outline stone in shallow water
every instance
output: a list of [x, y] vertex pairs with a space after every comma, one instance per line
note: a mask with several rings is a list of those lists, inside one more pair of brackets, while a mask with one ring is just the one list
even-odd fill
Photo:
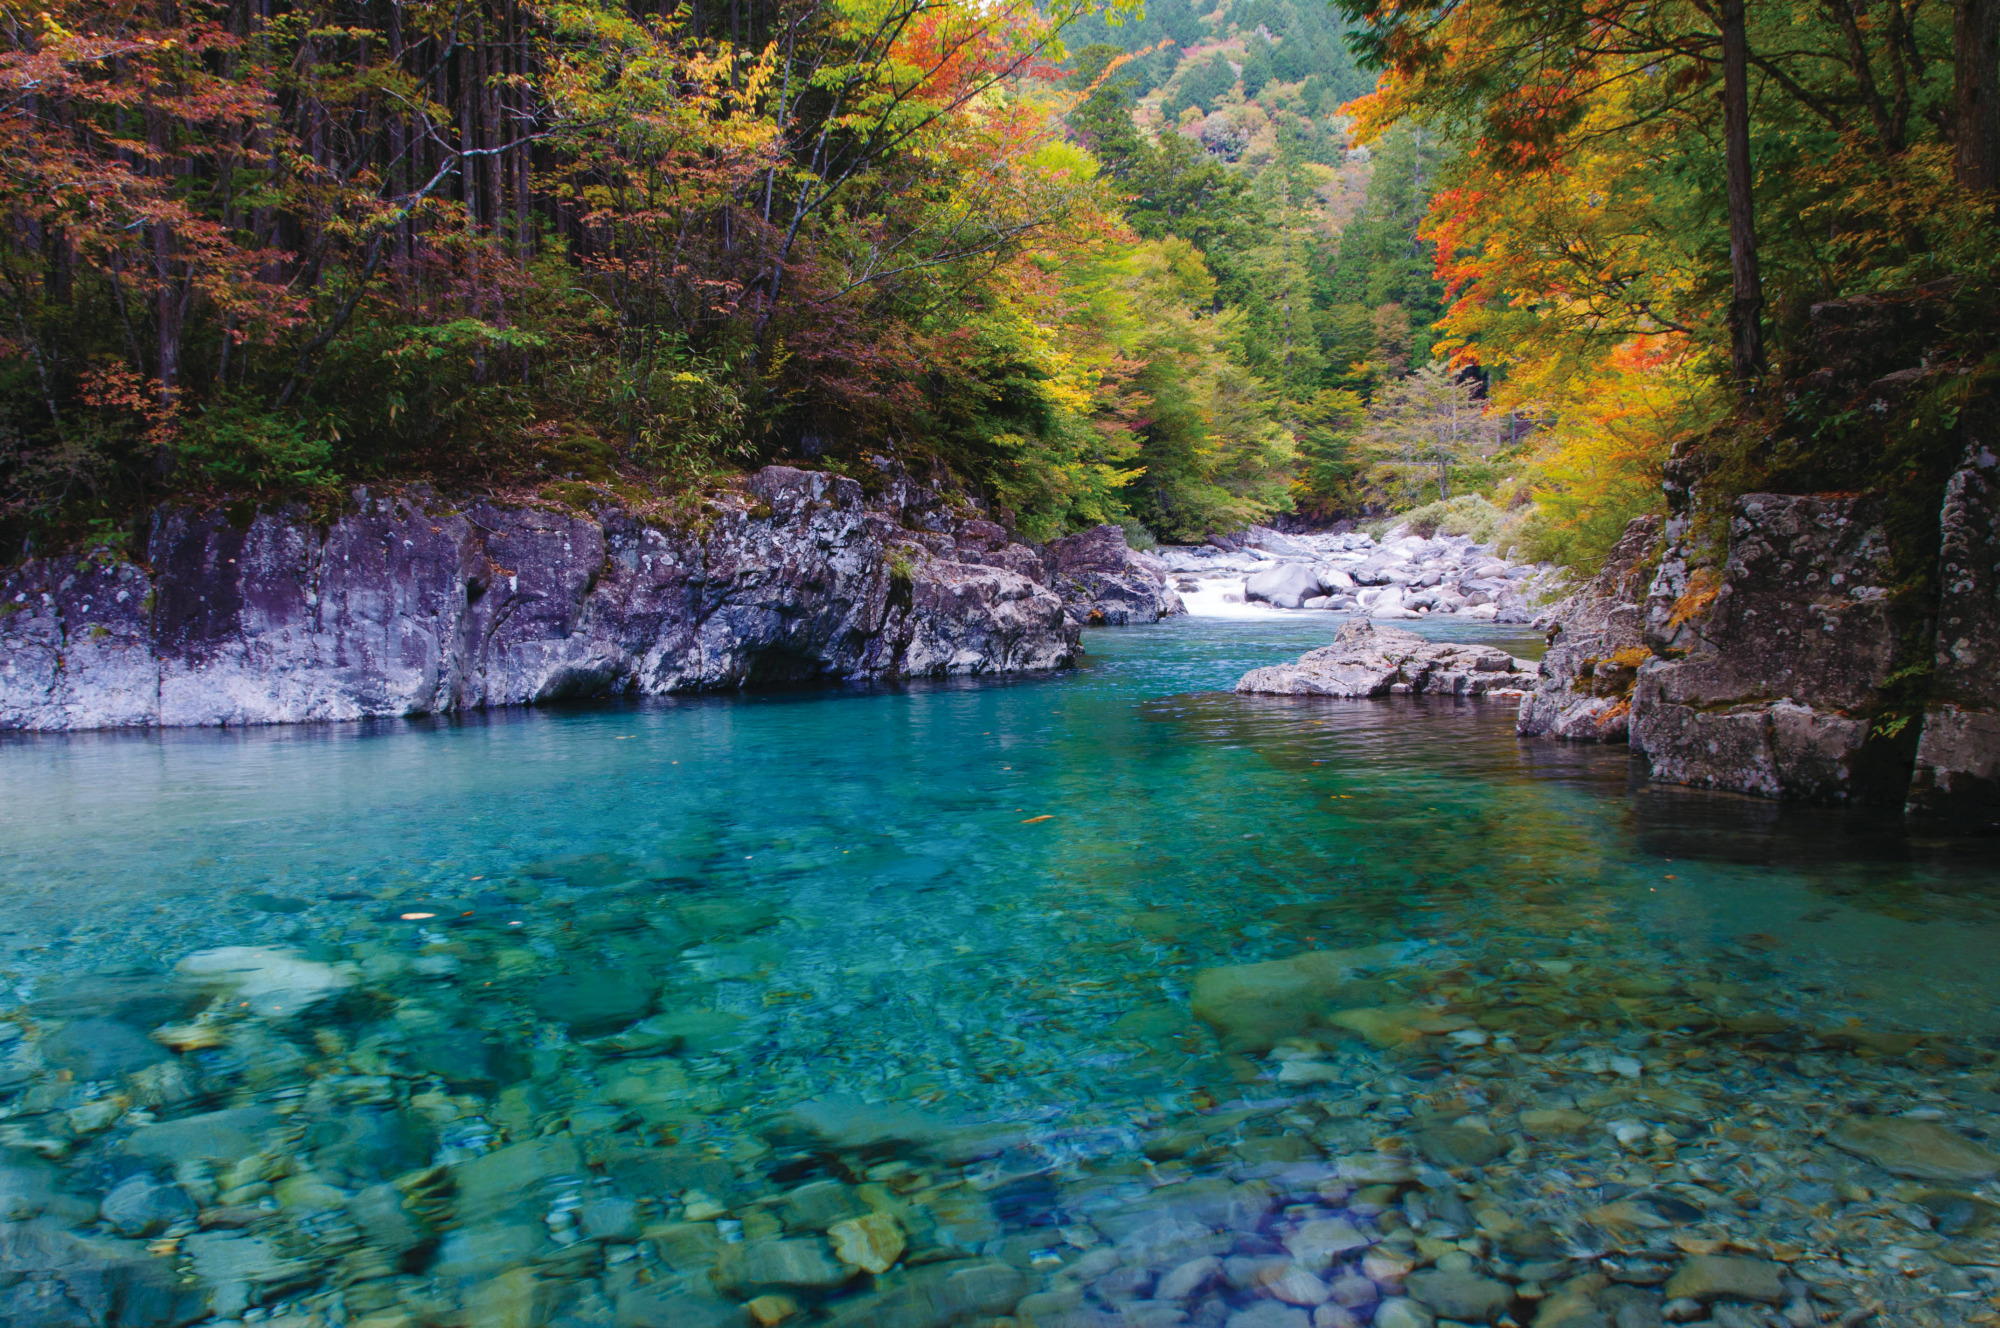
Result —
[[1913, 1197], [1912, 1201], [1933, 1216], [1935, 1232], [1948, 1238], [1955, 1238], [1982, 1235], [1991, 1228], [2000, 1211], [1994, 1204], [1973, 1195], [1947, 1191], [1930, 1190]]
[[1476, 1168], [1485, 1166], [1508, 1150], [1507, 1141], [1491, 1133], [1466, 1126], [1453, 1125], [1424, 1131], [1417, 1136], [1418, 1149], [1434, 1164], [1448, 1168]]
[[1376, 1047], [1387, 1049], [1409, 1045], [1421, 1041], [1426, 1034], [1440, 1034], [1470, 1027], [1471, 1021], [1461, 1017], [1441, 1015], [1434, 1011], [1415, 1006], [1396, 1006], [1347, 1009], [1328, 1015], [1325, 1022], [1332, 1027], [1342, 1028], [1358, 1033]]
[[988, 1318], [1011, 1313], [1028, 1291], [1028, 1279], [1022, 1272], [1004, 1264], [983, 1264], [951, 1270], [942, 1268], [913, 1270], [909, 1281], [884, 1294], [867, 1297], [838, 1306], [830, 1321], [836, 1328], [938, 1328], [983, 1316]]
[[848, 1095], [834, 1095], [804, 1102], [790, 1109], [776, 1124], [773, 1132], [780, 1137], [798, 1132], [844, 1151], [864, 1151], [889, 1149], [899, 1145], [922, 1146], [935, 1143], [948, 1134], [951, 1128], [944, 1122], [915, 1111], [888, 1104], [873, 1103]]
[[1311, 1320], [1305, 1311], [1272, 1302], [1266, 1301], [1232, 1314], [1227, 1321], [1226, 1328], [1310, 1328]]
[[581, 1174], [582, 1160], [576, 1144], [568, 1138], [552, 1137], [524, 1141], [475, 1158], [453, 1169], [459, 1193], [459, 1213], [462, 1220], [471, 1223], [486, 1219], [537, 1199], [542, 1182], [561, 1176]]
[[1495, 1318], [1511, 1301], [1512, 1293], [1505, 1284], [1470, 1272], [1435, 1269], [1412, 1273], [1405, 1282], [1410, 1297], [1442, 1316], [1463, 1321], [1482, 1322]]
[[788, 1228], [799, 1231], [824, 1231], [834, 1223], [860, 1213], [861, 1207], [850, 1187], [840, 1181], [828, 1179], [809, 1183], [791, 1191], [785, 1197], [782, 1207], [782, 1215]]
[[579, 1228], [586, 1239], [626, 1242], [637, 1240], [641, 1230], [636, 1203], [629, 1199], [614, 1196], [596, 1199], [584, 1204], [578, 1214]]
[[443, 1279], [488, 1276], [531, 1262], [548, 1244], [547, 1229], [541, 1221], [525, 1221], [476, 1226], [449, 1231], [441, 1243], [436, 1262], [430, 1270], [432, 1275]]
[[220, 1316], [225, 1316], [232, 1307], [239, 1312], [246, 1303], [249, 1288], [276, 1288], [300, 1283], [311, 1273], [310, 1265], [284, 1257], [274, 1242], [264, 1237], [224, 1232], [203, 1232], [186, 1237], [181, 1248], [190, 1257], [195, 1274], [212, 1288], [212, 1302]]
[[1213, 1028], [1228, 1050], [1264, 1052], [1280, 1038], [1303, 1033], [1316, 1022], [1330, 997], [1356, 978], [1358, 971], [1392, 962], [1403, 951], [1401, 946], [1385, 945], [1362, 949], [1309, 951], [1286, 959], [1200, 970], [1195, 977], [1190, 1008], [1195, 1017]]
[[142, 1173], [125, 1178], [107, 1194], [101, 1204], [101, 1215], [120, 1235], [131, 1237], [154, 1236], [173, 1223], [196, 1215], [196, 1206], [186, 1193], [177, 1186], [162, 1183], [150, 1175]]
[[1154, 1291], [1155, 1297], [1161, 1300], [1182, 1300], [1198, 1293], [1222, 1274], [1222, 1261], [1214, 1256], [1204, 1256], [1185, 1262], [1174, 1268], [1161, 1278]]
[[79, 1080], [106, 1079], [128, 1074], [171, 1059], [165, 1050], [138, 1031], [122, 1023], [101, 1019], [81, 1019], [70, 1023], [45, 1038], [40, 1047], [43, 1059], [56, 1068], [68, 1070]]
[[646, 1015], [654, 1002], [654, 987], [650, 982], [622, 972], [553, 976], [538, 984], [529, 1001], [538, 1018], [568, 1025], [575, 1034], [587, 1036], [610, 1032]]
[[1583, 1113], [1567, 1108], [1528, 1110], [1520, 1115], [1520, 1122], [1524, 1131], [1535, 1138], [1561, 1138], [1577, 1136], [1589, 1128], [1592, 1119]]
[[833, 1223], [827, 1231], [833, 1242], [836, 1256], [843, 1262], [876, 1274], [885, 1273], [900, 1258], [905, 1247], [905, 1238], [894, 1218], [886, 1213], [870, 1213], [865, 1215]]
[[141, 1127], [126, 1140], [125, 1150], [128, 1154], [167, 1165], [196, 1160], [235, 1162], [256, 1150], [266, 1132], [281, 1122], [275, 1113], [261, 1106], [225, 1110]]
[[625, 1294], [618, 1302], [614, 1328], [736, 1328], [746, 1322], [740, 1308], [728, 1302], [703, 1298], [665, 1287], [647, 1287]]
[[822, 1240], [792, 1239], [759, 1241], [725, 1247], [715, 1269], [714, 1280], [719, 1287], [735, 1290], [768, 1287], [828, 1288], [840, 1285], [852, 1275], [851, 1270], [829, 1257]]
[[1936, 1122], [1884, 1117], [1855, 1117], [1844, 1120], [1826, 1135], [1830, 1142], [1893, 1173], [1930, 1180], [1950, 1182], [1978, 1181], [2000, 1174], [2000, 1157]]
[[0, 1268], [6, 1271], [0, 1287], [0, 1322], [18, 1328], [67, 1328], [76, 1324], [128, 1324], [159, 1328], [173, 1328], [207, 1316], [206, 1298], [200, 1288], [182, 1284], [169, 1261], [149, 1255], [137, 1244], [77, 1237], [50, 1222], [39, 1220], [0, 1224]]
[[267, 947], [235, 946], [198, 951], [178, 962], [174, 973], [190, 985], [248, 1006], [256, 1014], [268, 1018], [290, 1018], [352, 987], [357, 978], [351, 966], [337, 966], [307, 960], [288, 950]]
[[1344, 1217], [1307, 1221], [1285, 1239], [1286, 1247], [1300, 1264], [1309, 1269], [1318, 1270], [1329, 1267], [1343, 1255], [1366, 1247], [1373, 1242]]
[[1780, 1303], [1786, 1298], [1777, 1265], [1764, 1260], [1710, 1255], [1690, 1257], [1666, 1284], [1665, 1293], [1670, 1299], [1691, 1299], [1705, 1303], [1719, 1299], [1736, 1299]]
[[437, 1130], [428, 1123], [403, 1112], [384, 1110], [361, 1110], [313, 1122], [306, 1130], [305, 1145], [313, 1154], [317, 1167], [331, 1173], [343, 1174], [361, 1182], [388, 1178], [420, 1167], [431, 1158], [437, 1141]]
[[1433, 1328], [1434, 1316], [1426, 1309], [1408, 1297], [1395, 1297], [1382, 1302], [1376, 1311], [1373, 1321], [1374, 1328]]

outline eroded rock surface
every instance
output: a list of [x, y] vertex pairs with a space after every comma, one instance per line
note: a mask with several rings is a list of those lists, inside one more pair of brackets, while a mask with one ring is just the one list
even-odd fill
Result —
[[1647, 558], [1660, 541], [1660, 519], [1650, 516], [1634, 519], [1613, 550], [1602, 572], [1583, 588], [1551, 609], [1543, 619], [1552, 623], [1551, 646], [1541, 662], [1537, 685], [1522, 701], [1517, 728], [1522, 735], [1598, 741], [1625, 741], [1638, 666], [1652, 655], [1644, 643], [1643, 625]]
[[1941, 512], [1940, 597], [1933, 691], [1916, 754], [1908, 807], [1919, 813], [1947, 813], [2000, 820], [2000, 459], [1991, 447], [1975, 441], [1950, 480]]
[[1306, 653], [1294, 663], [1257, 669], [1245, 674], [1235, 687], [1237, 693], [1361, 697], [1422, 693], [1470, 696], [1518, 697], [1532, 677], [1533, 665], [1494, 647], [1431, 641], [1406, 630], [1380, 626], [1358, 617], [1343, 623], [1332, 644]]
[[1186, 611], [1177, 592], [1168, 585], [1168, 567], [1159, 558], [1130, 549], [1121, 526], [1103, 523], [1088, 530], [1050, 542], [1043, 553], [1049, 582], [1080, 621], [1093, 625], [1119, 625], [1154, 622]]
[[[756, 473], [733, 500], [712, 503], [695, 529], [666, 529], [613, 510], [592, 517], [479, 504], [459, 512], [412, 497], [360, 497], [359, 510], [321, 531], [302, 518], [263, 513], [239, 529], [224, 514], [166, 510], [155, 521], [142, 566], [47, 559], [12, 569], [0, 582], [0, 728], [45, 729], [295, 722], [443, 712], [589, 696], [662, 694], [815, 679], [920, 678], [1050, 671], [1074, 662], [1078, 630], [1037, 552], [991, 521], [965, 519], [937, 494], [898, 477], [873, 499], [846, 477], [775, 466]], [[1120, 576], [1091, 571], [1100, 597]], [[1099, 537], [1092, 566], [1116, 555]]]
[[1867, 501], [1851, 496], [1750, 494], [1738, 500], [1731, 525], [1729, 552], [1711, 596], [1684, 595], [1681, 619], [1689, 630], [1684, 655], [1653, 659], [1639, 667], [1632, 703], [1631, 737], [1658, 781], [1820, 801], [1844, 801], [1865, 791], [1872, 724], [1864, 712], [1894, 667], [1895, 632], [1888, 603], [1892, 578], [1887, 537]]

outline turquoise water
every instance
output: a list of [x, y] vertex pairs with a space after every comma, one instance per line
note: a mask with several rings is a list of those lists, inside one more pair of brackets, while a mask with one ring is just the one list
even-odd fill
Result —
[[[946, 687], [786, 693], [339, 727], [16, 739], [0, 744], [0, 973], [23, 1005], [13, 1018], [41, 1038], [64, 1018], [107, 1018], [139, 1029], [197, 1017], [204, 1003], [165, 975], [189, 953], [225, 946], [273, 947], [349, 975], [337, 998], [268, 1018], [216, 1006], [204, 1017], [221, 1031], [182, 1048], [199, 1085], [110, 1126], [57, 1123], [16, 1102], [14, 1131], [89, 1193], [132, 1124], [254, 1102], [296, 1103], [332, 1071], [313, 1060], [386, 1048], [405, 1108], [428, 1092], [437, 1160], [458, 1165], [509, 1140], [560, 1135], [662, 1147], [699, 1137], [724, 1150], [776, 1110], [833, 1094], [922, 1110], [944, 1121], [1010, 1121], [1068, 1139], [1151, 1120], [1273, 1090], [1276, 1064], [1224, 1047], [1187, 1010], [1198, 972], [1315, 950], [1397, 943], [1414, 973], [1399, 1000], [1457, 972], [1474, 986], [1529, 963], [1550, 987], [1517, 1033], [1525, 1050], [1629, 1033], [1600, 983], [1666, 974], [1691, 1026], [1751, 1013], [1799, 1036], [1845, 1027], [1981, 1044], [2000, 1029], [2000, 869], [1989, 844], [1913, 838], [1892, 820], [1636, 786], [1624, 749], [1517, 742], [1508, 705], [1416, 699], [1351, 703], [1233, 696], [1235, 677], [1329, 640], [1326, 618], [1172, 622], [1089, 634], [1086, 666], [1056, 679]], [[583, 1045], [657, 1010], [710, 1020], [657, 1055], [616, 1060]], [[1416, 1073], [1432, 1076], [1483, 1050], [1430, 1037], [1418, 1051], [1333, 1045], [1350, 1080], [1378, 1056], [1416, 1055]], [[702, 1197], [637, 1194], [651, 1219], [682, 1215]], [[1534, 637], [1426, 624], [1531, 655]], [[617, 1087], [626, 1066], [668, 1065], [652, 1088]], [[371, 1179], [305, 1158], [337, 1190]], [[80, 1081], [58, 1112], [112, 1091]], [[17, 1082], [44, 1069], [19, 1048]]]

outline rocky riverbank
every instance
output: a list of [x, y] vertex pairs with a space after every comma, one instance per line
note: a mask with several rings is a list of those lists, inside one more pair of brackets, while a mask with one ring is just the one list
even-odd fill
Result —
[[1181, 594], [1198, 605], [1263, 604], [1273, 608], [1335, 611], [1389, 621], [1444, 615], [1475, 621], [1529, 623], [1558, 579], [1551, 565], [1517, 563], [1463, 536], [1422, 537], [1397, 526], [1379, 541], [1365, 532], [1289, 535], [1253, 526], [1239, 536], [1223, 538], [1204, 546], [1162, 546], [1157, 552]]
[[[2000, 644], [2000, 510], [1991, 498], [1993, 454], [1975, 446], [1947, 492], [1941, 600], [1934, 615], [1919, 616], [1897, 585], [1880, 504], [1865, 495], [1750, 494], [1736, 501], [1724, 556], [1703, 561], [1692, 546], [1686, 518], [1635, 520], [1600, 576], [1547, 614], [1553, 643], [1534, 694], [1523, 703], [1519, 728], [1524, 735], [1631, 742], [1655, 780], [1803, 801], [1903, 805], [1910, 812], [2000, 825], [2000, 695], [1992, 665]], [[1913, 705], [1899, 688], [1914, 674], [1930, 677], [1929, 702]]]
[[616, 511], [577, 512], [477, 504], [460, 510], [423, 494], [357, 495], [356, 510], [321, 528], [302, 515], [263, 512], [239, 524], [223, 512], [161, 511], [140, 561], [45, 558], [0, 573], [0, 729], [46, 730], [317, 721], [436, 713], [595, 696], [654, 695], [813, 680], [857, 681], [1044, 672], [1074, 663], [1081, 624], [1150, 621], [1181, 609], [1161, 563], [1130, 551], [1114, 525], [1035, 548], [975, 508], [887, 469], [872, 496], [851, 478], [772, 466], [713, 496], [694, 519], [675, 527]]

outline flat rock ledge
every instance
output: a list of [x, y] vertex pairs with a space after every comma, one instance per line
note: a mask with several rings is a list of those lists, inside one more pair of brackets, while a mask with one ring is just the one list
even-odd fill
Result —
[[1343, 623], [1331, 645], [1308, 652], [1293, 663], [1255, 669], [1244, 675], [1234, 689], [1239, 694], [1299, 695], [1356, 698], [1406, 694], [1429, 694], [1516, 700], [1524, 696], [1535, 675], [1536, 665], [1490, 646], [1431, 641], [1415, 633], [1356, 618]]
[[481, 504], [456, 509], [425, 493], [357, 494], [353, 511], [323, 527], [302, 512], [266, 512], [236, 523], [223, 512], [165, 508], [156, 514], [141, 563], [55, 556], [0, 570], [0, 729], [36, 731], [337, 721], [444, 713], [590, 697], [666, 695], [768, 684], [1036, 674], [1073, 665], [1084, 623], [1149, 622], [1182, 609], [1162, 565], [1130, 551], [1118, 526], [1100, 527], [1043, 549], [892, 468], [874, 493], [839, 475], [770, 466], [711, 498], [698, 521], [678, 528], [610, 508], [587, 513]]

